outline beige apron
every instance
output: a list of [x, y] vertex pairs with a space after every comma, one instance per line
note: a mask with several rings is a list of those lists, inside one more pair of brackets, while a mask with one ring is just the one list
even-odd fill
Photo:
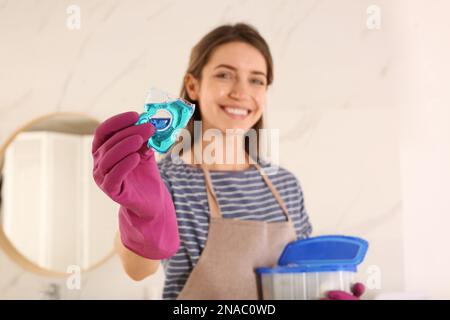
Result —
[[284, 248], [288, 243], [297, 239], [296, 232], [284, 202], [278, 192], [260, 166], [256, 163], [255, 165], [285, 214], [287, 221], [270, 223], [263, 221], [243, 220], [222, 218], [220, 210], [208, 170], [202, 166], [205, 178], [210, 214], [210, 220], [208, 236], [204, 249], [197, 263], [190, 274], [184, 287], [177, 299], [204, 300], [255, 300], [261, 298], [255, 269], [259, 267], [270, 267], [276, 264]]

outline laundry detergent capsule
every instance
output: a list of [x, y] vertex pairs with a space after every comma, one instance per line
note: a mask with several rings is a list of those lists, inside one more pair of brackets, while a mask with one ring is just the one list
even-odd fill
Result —
[[166, 153], [176, 141], [177, 137], [182, 129], [186, 127], [195, 110], [195, 105], [181, 98], [173, 98], [167, 93], [158, 89], [152, 88], [147, 97], [144, 112], [140, 116], [136, 124], [137, 125], [150, 122], [155, 127], [156, 131], [154, 135], [148, 140], [147, 146], [152, 148], [160, 153]]

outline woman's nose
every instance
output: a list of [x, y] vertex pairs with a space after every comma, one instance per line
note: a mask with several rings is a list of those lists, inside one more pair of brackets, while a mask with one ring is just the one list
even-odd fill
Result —
[[247, 85], [244, 80], [237, 79], [234, 83], [231, 89], [230, 96], [231, 97], [240, 100], [242, 100], [248, 97], [249, 95], [249, 91]]

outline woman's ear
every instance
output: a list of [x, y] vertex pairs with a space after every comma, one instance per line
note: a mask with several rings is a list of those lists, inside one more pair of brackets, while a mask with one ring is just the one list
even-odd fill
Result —
[[185, 78], [184, 82], [186, 91], [189, 97], [192, 101], [196, 101], [198, 100], [200, 84], [199, 85], [199, 80], [196, 79], [192, 74], [188, 73]]

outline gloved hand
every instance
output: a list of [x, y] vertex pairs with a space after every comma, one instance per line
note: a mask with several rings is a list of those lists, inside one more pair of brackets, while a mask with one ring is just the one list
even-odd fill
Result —
[[362, 295], [363, 295], [365, 291], [365, 287], [364, 284], [360, 283], [356, 283], [352, 286], [351, 290], [353, 294], [349, 294], [348, 292], [336, 290], [337, 291], [331, 291], [327, 292], [326, 297], [326, 298], [322, 300], [359, 300]]
[[94, 163], [93, 176], [96, 183], [110, 198], [121, 205], [119, 211], [119, 226], [122, 243], [129, 249], [139, 255], [149, 259], [165, 259], [175, 254], [179, 247], [179, 235], [174, 205], [170, 195], [160, 175], [155, 158], [154, 151], [146, 146], [147, 141], [155, 132], [154, 126], [149, 123], [135, 126], [139, 116], [137, 112], [127, 112], [115, 116], [108, 119], [98, 126], [95, 132], [92, 148]]

